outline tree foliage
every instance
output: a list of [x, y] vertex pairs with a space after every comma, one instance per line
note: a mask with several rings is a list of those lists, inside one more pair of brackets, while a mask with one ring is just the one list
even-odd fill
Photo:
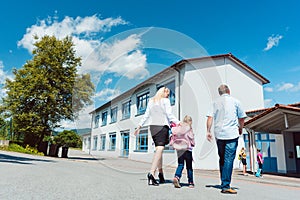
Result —
[[53, 142], [59, 146], [68, 147], [80, 147], [81, 145], [81, 140], [80, 136], [73, 131], [68, 130], [64, 130], [64, 131], [55, 136], [54, 135]]
[[15, 78], [14, 80], [6, 80], [7, 95], [3, 100], [5, 109], [13, 116], [13, 121], [15, 134], [25, 134], [24, 142], [33, 146], [40, 144], [45, 136], [49, 136], [54, 128], [58, 127], [61, 120], [74, 120], [81, 109], [85, 106], [92, 103], [91, 97], [94, 91], [94, 86], [91, 81], [89, 74], [77, 75], [77, 68], [81, 63], [81, 58], [75, 56], [74, 45], [70, 36], [60, 40], [52, 36], [45, 36], [34, 44], [33, 56], [32, 60], [27, 61], [21, 69], [13, 71]]

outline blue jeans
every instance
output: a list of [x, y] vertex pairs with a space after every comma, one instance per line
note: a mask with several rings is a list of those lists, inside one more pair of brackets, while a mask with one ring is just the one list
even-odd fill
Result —
[[236, 139], [227, 140], [223, 140], [217, 139], [217, 143], [219, 158], [220, 177], [221, 179], [221, 189], [229, 189], [230, 187], [231, 180], [233, 167], [233, 163], [236, 156], [236, 151], [238, 144], [238, 138], [234, 138]]
[[181, 178], [183, 169], [184, 167], [184, 161], [186, 161], [186, 165], [188, 181], [189, 183], [193, 183], [193, 172], [192, 163], [193, 159], [192, 156], [192, 152], [188, 150], [177, 150], [178, 162], [178, 166], [175, 173], [175, 177]]

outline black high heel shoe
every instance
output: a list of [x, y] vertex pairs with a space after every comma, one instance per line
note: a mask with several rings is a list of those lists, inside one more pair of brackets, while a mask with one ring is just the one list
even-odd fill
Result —
[[158, 175], [159, 179], [159, 183], [161, 184], [166, 182], [165, 181], [163, 173], [159, 173]]
[[152, 184], [151, 185], [158, 186], [159, 185], [157, 181], [155, 180], [154, 176], [150, 173], [149, 172], [147, 176], [148, 178], [148, 185], [150, 185], [150, 181], [150, 179]]

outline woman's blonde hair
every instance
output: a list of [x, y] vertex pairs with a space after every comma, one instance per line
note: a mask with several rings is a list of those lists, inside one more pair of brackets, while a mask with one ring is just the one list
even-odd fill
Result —
[[191, 127], [192, 124], [192, 117], [188, 115], [186, 115], [183, 120], [183, 122], [190, 124]]
[[152, 98], [154, 102], [158, 102], [159, 101], [163, 98], [165, 98], [165, 93], [167, 92], [169, 95], [170, 91], [167, 87], [161, 87], [156, 93], [154, 97]]

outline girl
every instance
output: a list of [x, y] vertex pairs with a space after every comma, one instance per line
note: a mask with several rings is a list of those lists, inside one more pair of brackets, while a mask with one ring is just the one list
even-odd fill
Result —
[[[178, 126], [172, 128], [172, 132], [173, 136], [171, 136], [176, 138], [176, 137], [180, 138], [181, 141], [176, 146], [176, 140], [175, 138], [173, 145], [171, 141], [170, 145], [171, 145], [175, 148], [177, 152], [178, 162], [178, 166], [176, 170], [175, 175], [173, 179], [173, 183], [175, 188], [179, 188], [181, 187], [180, 183], [180, 179], [182, 175], [182, 171], [184, 167], [184, 162], [186, 162], [186, 164], [188, 183], [190, 188], [194, 188], [193, 173], [192, 163], [193, 159], [192, 154], [192, 148], [195, 144], [194, 139], [194, 134], [192, 128], [192, 119], [190, 116], [186, 115], [184, 118], [183, 122]], [[181, 145], [184, 144], [186, 145]]]

